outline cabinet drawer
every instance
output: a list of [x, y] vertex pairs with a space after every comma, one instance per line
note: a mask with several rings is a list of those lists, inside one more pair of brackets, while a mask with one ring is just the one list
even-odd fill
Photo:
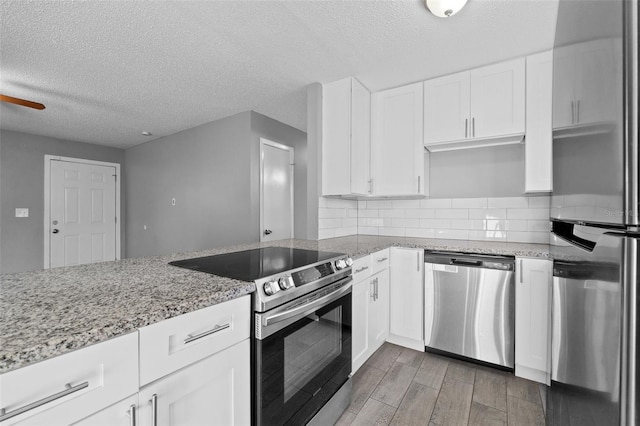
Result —
[[354, 283], [359, 281], [368, 277], [372, 274], [372, 260], [370, 255], [368, 255], [354, 260], [354, 262], [352, 266], [352, 270]]
[[159, 378], [228, 347], [249, 337], [250, 329], [250, 295], [242, 297], [160, 322], [140, 329], [140, 386], [145, 385]]
[[[1, 422], [2, 426], [17, 424], [24, 425], [67, 425], [84, 418], [138, 391], [138, 333], [134, 332], [126, 335], [0, 375], [0, 408], [5, 409], [5, 416], [33, 403], [35, 408]], [[42, 401], [49, 398], [49, 402]]]
[[372, 274], [376, 273], [389, 268], [389, 249], [385, 249], [372, 254], [371, 256], [372, 262], [372, 267], [373, 269]]

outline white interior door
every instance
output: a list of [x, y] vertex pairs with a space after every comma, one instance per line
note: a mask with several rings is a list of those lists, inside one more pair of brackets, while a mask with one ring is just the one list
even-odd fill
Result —
[[49, 191], [45, 195], [45, 206], [49, 208], [45, 213], [45, 267], [56, 267], [114, 260], [119, 258], [119, 226], [117, 222], [117, 176], [119, 172], [119, 164], [107, 165], [90, 162], [84, 163], [77, 160], [48, 157], [48, 181]]
[[293, 148], [263, 139], [261, 141], [261, 241], [270, 241], [293, 238]]

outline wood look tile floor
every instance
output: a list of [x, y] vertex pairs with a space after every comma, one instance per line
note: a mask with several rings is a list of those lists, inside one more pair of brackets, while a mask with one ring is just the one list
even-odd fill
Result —
[[516, 426], [544, 426], [545, 422], [541, 393], [544, 387], [530, 381], [515, 377], [510, 373], [429, 353], [424, 353], [386, 343], [353, 375], [353, 388], [351, 404], [335, 425], [389, 425], [467, 426], [497, 426], [501, 425]]

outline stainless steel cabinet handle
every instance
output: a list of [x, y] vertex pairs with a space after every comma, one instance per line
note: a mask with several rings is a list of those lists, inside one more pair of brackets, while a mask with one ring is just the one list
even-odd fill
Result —
[[53, 228], [52, 233], [55, 234], [59, 233], [59, 230], [58, 229], [54, 229]]
[[521, 284], [524, 283], [523, 278], [523, 261], [524, 260], [520, 259], [520, 282]]
[[151, 406], [151, 410], [152, 410], [151, 414], [152, 418], [152, 426], [157, 426], [157, 394], [153, 394], [150, 400], [149, 399], [149, 403]]
[[194, 336], [190, 335], [187, 335], [187, 338], [184, 340], [184, 344], [186, 344], [209, 335], [213, 334], [228, 328], [229, 328], [231, 324], [227, 323], [223, 325], [217, 325], [212, 329], [201, 333]]
[[580, 122], [580, 100], [577, 101], [576, 110], [576, 124], [579, 124]]
[[571, 108], [572, 120], [572, 124], [575, 124], [575, 112], [574, 101], [571, 101]]
[[379, 258], [378, 257], [377, 262], [382, 262], [387, 260], [388, 258], [389, 257], [385, 257], [381, 258]]
[[418, 176], [418, 195], [421, 191], [421, 176]]
[[136, 426], [136, 405], [134, 404], [132, 404], [127, 412], [128, 416], [129, 416], [130, 422], [129, 421], [130, 426]]
[[376, 278], [374, 279], [375, 287], [375, 299], [377, 302], [378, 298], [378, 278]]
[[375, 279], [370, 281], [370, 297], [372, 301], [373, 301], [377, 300], [375, 298]]
[[463, 137], [467, 138], [468, 136], [468, 118], [465, 118], [465, 136]]
[[53, 401], [68, 395], [76, 392], [89, 386], [89, 382], [84, 382], [75, 386], [71, 386], [68, 382], [65, 386], [65, 390], [59, 392], [24, 406], [16, 409], [12, 411], [6, 412], [4, 408], [0, 410], [0, 422], [4, 421]]
[[472, 117], [472, 137], [475, 137], [475, 117]]
[[356, 269], [354, 273], [356, 273], [356, 274], [365, 270], [369, 269], [369, 267], [367, 266], [366, 266]]
[[420, 252], [415, 253], [417, 254], [417, 270], [419, 273], [420, 269]]

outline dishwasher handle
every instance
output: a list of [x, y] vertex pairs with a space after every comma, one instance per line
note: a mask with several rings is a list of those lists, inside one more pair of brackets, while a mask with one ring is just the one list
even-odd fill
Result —
[[465, 260], [454, 259], [451, 259], [449, 263], [452, 265], [466, 266], [477, 267], [481, 267], [483, 263], [482, 261], [478, 260], [479, 261]]

